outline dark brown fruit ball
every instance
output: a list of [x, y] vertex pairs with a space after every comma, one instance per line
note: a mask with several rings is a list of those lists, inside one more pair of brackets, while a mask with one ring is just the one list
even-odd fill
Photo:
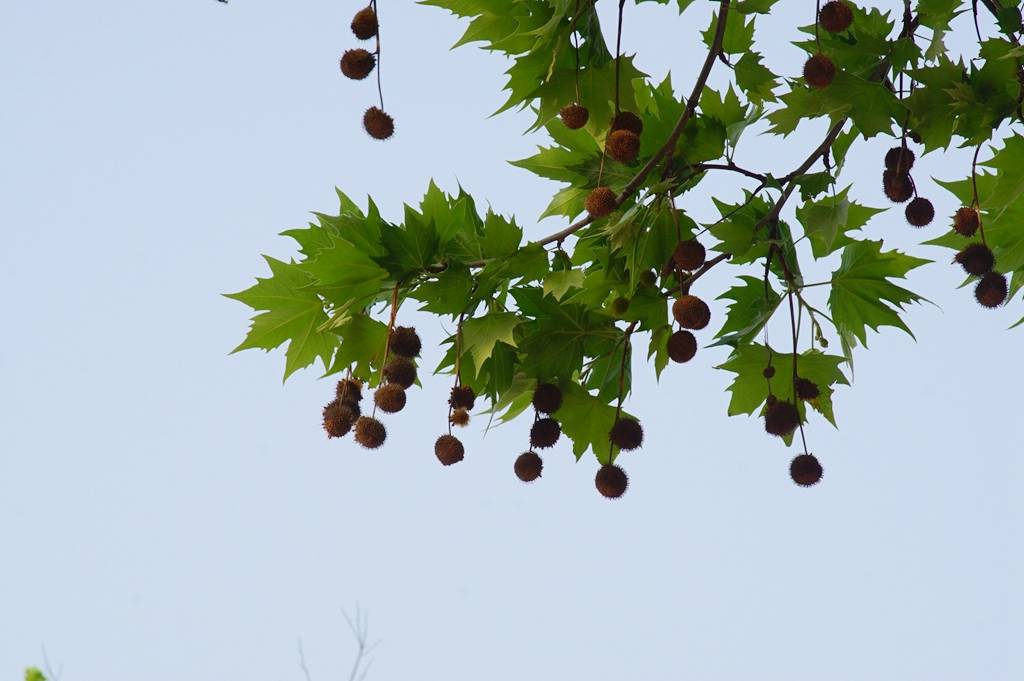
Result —
[[354, 423], [359, 416], [358, 412], [349, 405], [344, 403], [340, 399], [336, 399], [324, 406], [323, 413], [323, 426], [329, 438], [335, 438], [342, 437], [350, 431]]
[[667, 344], [668, 355], [671, 360], [678, 363], [685, 363], [692, 359], [698, 350], [696, 338], [690, 331], [684, 330], [678, 330], [669, 337]]
[[470, 422], [470, 414], [468, 410], [463, 408], [459, 408], [452, 411], [451, 415], [449, 417], [449, 421], [454, 425], [461, 427], [465, 427]]
[[710, 320], [710, 311], [706, 303], [698, 297], [691, 295], [683, 295], [673, 303], [673, 315], [677, 322], [685, 329], [699, 330], [705, 328]]
[[464, 447], [459, 439], [451, 435], [446, 434], [439, 437], [435, 443], [435, 454], [437, 458], [443, 465], [448, 466], [459, 462], [463, 460], [465, 452]]
[[543, 462], [540, 456], [532, 450], [521, 454], [516, 460], [514, 464], [514, 470], [517, 477], [522, 481], [528, 483], [534, 481], [542, 475], [543, 466]]
[[627, 130], [632, 132], [638, 136], [642, 134], [643, 128], [643, 122], [641, 118], [634, 113], [627, 111], [621, 111], [612, 119], [611, 126], [611, 131], [622, 130]]
[[640, 140], [638, 135], [630, 130], [620, 129], [612, 132], [608, 137], [606, 144], [606, 149], [609, 155], [614, 159], [623, 163], [631, 163], [635, 161], [639, 152], [640, 146]]
[[613, 300], [610, 306], [610, 312], [617, 317], [622, 317], [628, 311], [630, 304], [630, 300], [627, 298], [619, 296]]
[[788, 401], [776, 400], [765, 409], [765, 430], [770, 434], [782, 437], [793, 433], [800, 423], [800, 417], [797, 408], [793, 403]]
[[904, 202], [910, 199], [913, 194], [913, 183], [908, 173], [899, 173], [893, 170], [887, 170], [883, 172], [883, 189], [886, 196], [893, 202], [900, 203]]
[[801, 454], [793, 459], [790, 466], [790, 474], [793, 482], [802, 487], [809, 487], [818, 483], [821, 479], [823, 473], [823, 469], [816, 457], [810, 454]]
[[775, 376], [776, 371], [774, 367], [770, 365], [764, 368], [762, 373], [765, 378], [769, 380]]
[[625, 492], [628, 486], [628, 478], [623, 469], [616, 465], [611, 464], [607, 465], [603, 465], [598, 471], [595, 477], [595, 485], [600, 494], [607, 498], [613, 499], [621, 497]]
[[362, 416], [355, 423], [355, 439], [359, 444], [368, 449], [375, 449], [381, 446], [386, 440], [386, 430], [383, 424], [379, 421], [372, 417]]
[[562, 108], [560, 112], [560, 117], [567, 128], [575, 130], [585, 126], [589, 119], [589, 110], [579, 104], [574, 103]]
[[805, 378], [800, 377], [795, 380], [794, 386], [795, 392], [798, 398], [805, 400], [812, 400], [817, 398], [820, 394], [820, 390], [817, 384]]
[[412, 358], [419, 356], [422, 348], [421, 340], [413, 327], [396, 326], [392, 331], [390, 336], [389, 349], [390, 352], [401, 357]]
[[557, 385], [549, 383], [539, 383], [536, 388], [533, 395], [532, 402], [535, 409], [539, 412], [547, 414], [555, 413], [562, 406], [563, 395], [561, 390]]
[[456, 386], [452, 388], [449, 400], [450, 407], [457, 409], [461, 408], [471, 410], [474, 408], [476, 395], [473, 389], [468, 386]]
[[351, 29], [357, 38], [361, 40], [367, 40], [377, 35], [378, 29], [378, 21], [376, 13], [372, 7], [367, 7], [358, 11], [354, 17], [351, 24]]
[[530, 441], [531, 447], [542, 448], [552, 447], [558, 440], [561, 433], [561, 429], [559, 423], [551, 418], [543, 418], [536, 421], [531, 428], [530, 437]]
[[371, 72], [375, 66], [376, 60], [375, 56], [366, 50], [361, 48], [347, 50], [343, 55], [340, 61], [340, 68], [343, 74], [350, 79], [359, 80], [366, 78]]
[[995, 261], [994, 255], [988, 247], [980, 243], [971, 243], [955, 255], [954, 261], [960, 264], [968, 274], [976, 276], [981, 276], [988, 272], [993, 268]]
[[656, 273], [652, 270], [645, 270], [639, 274], [639, 281], [641, 285], [648, 286], [655, 286], [657, 282], [657, 277]]
[[898, 173], [907, 173], [912, 169], [915, 159], [915, 155], [913, 151], [904, 146], [892, 147], [886, 154], [884, 161], [886, 169], [894, 171]]
[[394, 122], [393, 118], [378, 107], [375, 106], [370, 108], [365, 112], [363, 121], [366, 132], [375, 139], [381, 140], [385, 140], [391, 137], [394, 132]]
[[407, 389], [415, 383], [417, 376], [417, 370], [415, 364], [409, 359], [403, 357], [399, 357], [390, 361], [383, 369], [383, 376], [387, 381], [401, 386], [402, 388]]
[[976, 209], [972, 207], [961, 207], [956, 212], [954, 216], [953, 227], [956, 232], [966, 237], [971, 237], [976, 233], [980, 225], [980, 217]]
[[594, 218], [599, 218], [604, 217], [612, 213], [616, 207], [616, 196], [614, 191], [608, 187], [597, 187], [588, 194], [585, 203], [585, 207], [588, 213]]
[[985, 274], [981, 279], [976, 287], [975, 294], [977, 301], [983, 306], [989, 308], [995, 308], [1003, 304], [1007, 298], [1008, 290], [1006, 277], [1000, 273], [992, 271]]
[[362, 400], [362, 383], [355, 379], [347, 378], [338, 382], [336, 388], [336, 397], [342, 401], [356, 404]]
[[821, 9], [819, 16], [821, 26], [831, 33], [838, 33], [847, 30], [852, 23], [853, 19], [853, 14], [849, 5], [842, 0], [830, 0]]
[[395, 383], [388, 383], [378, 388], [374, 395], [374, 401], [377, 407], [382, 411], [386, 413], [396, 413], [400, 411], [405, 407], [407, 399], [405, 390], [399, 385]]
[[934, 217], [935, 213], [933, 205], [928, 199], [920, 197], [916, 197], [907, 204], [905, 211], [906, 220], [911, 225], [917, 227], [922, 227], [931, 223]]
[[803, 76], [807, 84], [814, 88], [824, 88], [831, 84], [834, 78], [836, 71], [834, 64], [826, 55], [818, 53], [812, 56], [806, 61], [803, 70]]
[[692, 271], [698, 269], [704, 264], [706, 256], [706, 250], [702, 244], [695, 239], [689, 239], [678, 244], [673, 254], [673, 260], [676, 266], [684, 270]]
[[643, 431], [641, 425], [637, 420], [627, 417], [621, 417], [615, 421], [609, 433], [609, 440], [616, 446], [625, 451], [633, 450], [638, 448], [642, 445], [643, 439]]

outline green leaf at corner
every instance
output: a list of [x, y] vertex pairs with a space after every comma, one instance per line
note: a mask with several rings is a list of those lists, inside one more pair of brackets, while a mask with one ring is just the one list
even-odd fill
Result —
[[812, 252], [815, 258], [822, 258], [853, 242], [846, 232], [860, 229], [875, 215], [885, 210], [861, 205], [847, 198], [850, 187], [846, 187], [834, 196], [828, 196], [819, 201], [808, 201], [797, 209], [796, 214], [803, 227], [812, 247]]

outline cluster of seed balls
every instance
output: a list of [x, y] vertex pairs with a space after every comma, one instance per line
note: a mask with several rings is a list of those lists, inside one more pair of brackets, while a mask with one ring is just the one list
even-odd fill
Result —
[[[818, 16], [818, 24], [830, 33], [840, 33], [847, 30], [853, 22], [853, 14], [850, 5], [842, 0], [829, 0], [821, 9]], [[803, 68], [803, 76], [806, 83], [813, 88], [824, 88], [831, 84], [836, 74], [836, 67], [830, 58], [825, 54], [818, 52], [809, 57]]]
[[[476, 396], [474, 391], [470, 386], [457, 385], [452, 388], [449, 400], [450, 411], [449, 420], [452, 425], [463, 427], [469, 423], [470, 417], [470, 411], [474, 408]], [[435, 443], [435, 455], [443, 465], [448, 466], [463, 460], [465, 453], [464, 445], [458, 438], [448, 433], [440, 436]]]
[[916, 186], [910, 173], [915, 161], [915, 154], [908, 148], [904, 137], [900, 146], [891, 148], [885, 155], [885, 169], [883, 173], [883, 189], [886, 196], [895, 203], [908, 202], [905, 211], [906, 220], [911, 225], [919, 228], [930, 224], [934, 218], [935, 213], [933, 205], [928, 199], [916, 195]]
[[[1004, 303], [1008, 294], [1008, 287], [1005, 275], [995, 270], [996, 259], [992, 251], [982, 242], [972, 242], [956, 254], [954, 261], [962, 266], [967, 273], [980, 278], [974, 292], [976, 299], [983, 307], [994, 308]], [[953, 230], [969, 239], [978, 231], [981, 224], [981, 218], [976, 208], [964, 206], [958, 209], [953, 218]]]
[[[691, 330], [701, 330], [709, 324], [711, 315], [708, 305], [696, 296], [685, 294], [674, 301], [672, 309], [673, 315], [680, 328], [671, 335], [667, 342], [668, 355], [671, 360], [678, 363], [685, 363], [692, 359], [697, 351], [697, 341]], [[677, 270], [691, 272], [697, 270], [704, 265], [706, 257], [705, 247], [695, 237], [678, 243], [671, 258]]]
[[[362, 48], [346, 50], [340, 60], [340, 68], [343, 75], [354, 80], [363, 80], [372, 72], [376, 65], [377, 55]], [[364, 128], [371, 137], [382, 141], [389, 138], [394, 134], [394, 122], [392, 117], [377, 106], [371, 106], [365, 113], [363, 119]], [[378, 19], [372, 5], [358, 11], [352, 20], [351, 28], [356, 37], [361, 40], [370, 40], [378, 35]]]
[[[779, 400], [771, 391], [771, 381], [776, 374], [775, 367], [770, 364], [763, 370], [763, 374], [768, 383], [769, 389], [764, 412], [764, 422], [766, 433], [783, 438], [790, 435], [799, 427], [801, 421], [799, 411], [795, 403], [788, 400]], [[800, 486], [811, 486], [820, 481], [823, 470], [816, 457], [810, 454], [803, 454], [796, 457], [791, 463], [790, 471], [793, 481]], [[807, 401], [814, 400], [820, 396], [820, 387], [811, 380], [801, 377], [795, 377], [793, 388], [796, 399]]]

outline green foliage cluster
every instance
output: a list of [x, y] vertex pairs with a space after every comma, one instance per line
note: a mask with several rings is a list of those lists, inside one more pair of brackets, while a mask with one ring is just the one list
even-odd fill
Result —
[[[454, 331], [437, 372], [452, 374], [488, 401], [488, 410], [504, 422], [528, 410], [538, 381], [559, 384], [564, 400], [556, 415], [578, 458], [589, 450], [605, 465], [619, 454], [607, 435], [631, 389], [630, 355], [640, 337], [658, 376], [670, 362], [668, 340], [674, 331], [671, 304], [681, 293], [699, 294], [700, 277], [711, 267], [731, 268], [735, 283], [721, 294], [704, 341], [733, 349], [719, 369], [731, 374], [729, 414], [762, 414], [773, 399], [795, 403], [803, 420], [813, 411], [835, 424], [833, 399], [837, 386], [846, 385], [854, 348], [868, 343], [869, 332], [888, 326], [910, 333], [902, 312], [922, 297], [901, 285], [908, 273], [928, 262], [857, 234], [882, 208], [858, 204], [840, 179], [851, 148], [877, 136], [910, 145], [919, 155], [955, 146], [978, 147], [982, 158], [943, 186], [982, 215], [984, 239], [1009, 282], [1009, 302], [1024, 284], [1024, 139], [1008, 125], [1022, 120], [1020, 23], [995, 1], [914, 0], [901, 15], [851, 4], [853, 22], [835, 34], [814, 25], [800, 27], [794, 44], [810, 55], [823, 54], [835, 65], [835, 76], [826, 87], [811, 87], [798, 76], [772, 73], [758, 49], [757, 26], [778, 0], [722, 0], [716, 3], [658, 0], [669, 14], [688, 12], [679, 29], [699, 20], [709, 56], [697, 81], [681, 98], [668, 76], [656, 79], [638, 71], [632, 56], [612, 54], [614, 31], [602, 26], [592, 0], [422, 0], [470, 21], [458, 45], [473, 43], [508, 56], [507, 99], [499, 110], [526, 109], [535, 113], [534, 130], [546, 130], [551, 142], [515, 166], [561, 184], [543, 214], [576, 221], [549, 238], [528, 242], [516, 220], [479, 209], [472, 195], [445, 193], [431, 182], [419, 206], [406, 206], [400, 224], [386, 222], [371, 199], [365, 211], [339, 191], [340, 210], [285, 234], [297, 242], [299, 257], [288, 262], [267, 257], [271, 275], [233, 297], [258, 311], [240, 349], [285, 347], [285, 377], [319, 360], [327, 375], [355, 375], [373, 387], [380, 384], [393, 299], [449, 320]], [[819, 117], [828, 121], [828, 134], [808, 145], [806, 161], [793, 170], [746, 169], [733, 162], [749, 126], [784, 139]], [[681, 205], [689, 192], [714, 193], [714, 175], [735, 172], [751, 184], [740, 203], [714, 199], [721, 218], [699, 225]], [[951, 54], [944, 43], [954, 18], [988, 11], [999, 21], [968, 61]], [[633, 111], [644, 123], [637, 159], [619, 163], [603, 151], [616, 110]], [[672, 264], [677, 243], [697, 237], [709, 250], [704, 266], [686, 272]], [[611, 216], [586, 215], [586, 198], [598, 186], [610, 187], [618, 197]], [[958, 251], [971, 241], [949, 229], [949, 216], [937, 216], [934, 228], [948, 232], [925, 243]], [[558, 111], [575, 101], [590, 111], [585, 127], [569, 130]], [[804, 282], [807, 263], [828, 258], [837, 263], [827, 281]], [[819, 394], [804, 399], [794, 393], [795, 375], [813, 382]], [[827, 304], [815, 308], [803, 294], [809, 287], [826, 286]], [[716, 91], [706, 84], [710, 69], [725, 70], [729, 83]], [[767, 324], [778, 314], [783, 335], [770, 343]]]

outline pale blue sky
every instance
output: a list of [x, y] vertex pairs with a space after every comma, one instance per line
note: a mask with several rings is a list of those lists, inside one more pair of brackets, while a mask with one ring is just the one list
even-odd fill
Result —
[[[391, 219], [420, 197], [431, 176], [450, 191], [459, 183], [538, 237], [565, 223], [535, 220], [555, 187], [503, 162], [528, 155], [540, 138], [521, 137], [529, 115], [486, 116], [502, 103], [503, 60], [470, 47], [448, 52], [464, 26], [441, 10], [382, 0], [385, 98], [399, 131], [386, 145], [367, 139], [358, 122], [375, 95], [371, 84], [344, 81], [336, 58], [355, 42], [347, 28], [358, 3], [188, 0], [7, 3], [0, 26], [0, 266], [5, 323], [0, 343], [0, 679], [14, 679], [46, 649], [69, 681], [300, 680], [296, 642], [302, 638], [314, 681], [344, 678], [354, 649], [339, 608], [363, 604], [380, 645], [370, 678], [377, 680], [629, 679], [899, 681], [1021, 678], [1021, 576], [1020, 350], [1024, 331], [1004, 331], [1021, 310], [983, 311], [944, 262], [913, 273], [910, 286], [940, 305], [914, 307], [907, 318], [919, 341], [888, 329], [858, 355], [855, 385], [836, 394], [840, 431], [816, 419], [807, 434], [826, 471], [820, 487], [798, 490], [787, 477], [790, 452], [751, 418], [727, 418], [723, 349], [702, 350], [692, 364], [667, 370], [659, 386], [638, 358], [634, 410], [647, 427], [647, 446], [625, 460], [633, 486], [620, 503], [605, 502], [593, 489], [594, 460], [575, 463], [564, 441], [547, 457], [543, 481], [523, 487], [510, 468], [526, 439], [528, 422], [466, 433], [467, 461], [448, 470], [436, 464], [430, 443], [443, 424], [447, 378], [427, 379], [376, 454], [322, 436], [318, 414], [332, 387], [308, 370], [281, 386], [282, 356], [253, 352], [227, 357], [246, 329], [248, 309], [218, 294], [246, 287], [264, 271], [259, 253], [288, 258], [293, 245], [275, 234], [335, 205], [335, 184], [361, 202], [369, 192]], [[704, 54], [695, 33], [710, 21], [705, 2], [674, 23], [659, 6], [630, 9], [624, 44], [647, 72], [689, 84]], [[822, 128], [811, 126], [785, 141], [753, 136], [739, 160], [759, 169], [789, 170], [818, 143]], [[853, 154], [846, 178], [864, 203], [883, 205], [878, 179], [884, 141]], [[957, 153], [924, 158], [916, 177], [943, 217], [956, 207], [926, 177], [962, 178], [970, 159]], [[896, 211], [875, 218], [866, 233], [906, 248], [920, 239]], [[761, 22], [761, 36], [785, 36], [814, 13], [783, 0], [779, 16]], [[766, 50], [776, 70], [795, 75], [799, 52], [779, 39]], [[418, 317], [429, 363], [438, 359], [439, 321]], [[735, 273], [722, 268], [700, 284], [712, 298]], [[699, 220], [711, 214], [705, 191], [687, 207]], [[737, 184], [714, 177], [722, 196], [736, 196]], [[914, 253], [945, 261], [949, 252], [918, 247]]]

